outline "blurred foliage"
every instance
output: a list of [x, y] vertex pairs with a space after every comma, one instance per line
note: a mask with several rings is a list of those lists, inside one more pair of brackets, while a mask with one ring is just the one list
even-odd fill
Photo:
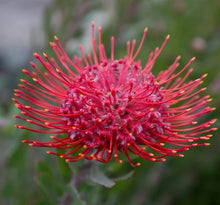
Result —
[[[220, 141], [218, 130], [213, 136], [210, 147], [196, 148], [189, 151], [185, 154], [185, 159], [170, 158], [164, 163], [154, 163], [141, 160], [142, 165], [134, 170], [126, 161], [121, 165], [111, 162], [102, 166], [83, 161], [68, 165], [61, 159], [46, 155], [43, 148], [31, 148], [21, 143], [21, 140], [37, 136], [37, 134], [15, 129], [13, 126], [15, 121], [11, 116], [17, 112], [10, 101], [12, 93], [8, 92], [8, 96], [2, 96], [6, 98], [0, 108], [1, 117], [0, 122], [1, 131], [0, 135], [1, 141], [0, 145], [1, 149], [0, 167], [1, 171], [0, 184], [0, 204], [11, 205], [37, 205], [60, 204], [67, 205], [72, 204], [77, 205], [92, 204], [119, 205], [131, 205], [135, 204], [142, 205], [146, 204], [151, 205], [195, 205], [220, 204]], [[45, 10], [43, 22], [46, 42], [53, 41], [53, 35], [57, 35], [68, 53], [73, 56], [79, 54], [78, 44], [82, 44], [87, 52], [91, 50], [90, 35], [92, 19], [96, 22], [97, 27], [101, 24], [103, 31], [103, 41], [109, 53], [111, 35], [116, 36], [115, 55], [119, 58], [126, 54], [126, 41], [136, 38], [139, 43], [145, 26], [149, 28], [146, 41], [138, 57], [144, 64], [147, 60], [149, 52], [161, 45], [167, 34], [172, 36], [156, 63], [153, 72], [156, 73], [167, 68], [178, 54], [182, 56], [180, 63], [183, 67], [190, 58], [196, 55], [198, 59], [193, 63], [194, 71], [191, 77], [196, 79], [206, 72], [210, 73], [205, 82], [208, 87], [206, 94], [212, 95], [214, 99], [210, 106], [217, 107], [216, 111], [205, 117], [209, 119], [214, 118], [219, 119], [220, 97], [220, 1], [215, 0], [104, 0], [53, 0]], [[41, 51], [47, 51], [48, 55], [53, 55], [47, 43]], [[1, 79], [1, 86], [5, 85]], [[219, 121], [215, 125], [219, 128]], [[110, 188], [106, 189], [103, 185]]]

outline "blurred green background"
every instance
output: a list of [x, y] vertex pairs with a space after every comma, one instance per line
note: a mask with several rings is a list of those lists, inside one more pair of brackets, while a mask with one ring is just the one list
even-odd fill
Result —
[[[172, 35], [154, 68], [152, 73], [156, 74], [161, 70], [167, 69], [178, 55], [182, 56], [180, 61], [182, 68], [193, 55], [197, 57], [193, 65], [194, 71], [190, 78], [196, 79], [205, 73], [209, 74], [204, 83], [208, 88], [205, 92], [214, 98], [210, 106], [217, 108], [214, 112], [204, 117], [202, 121], [214, 118], [219, 119], [220, 99], [220, 0], [101, 0], [31, 0], [27, 1], [23, 0], [0, 0], [0, 13], [5, 12], [5, 16], [0, 21], [0, 130], [0, 148], [1, 152], [0, 163], [0, 205], [37, 205], [60, 204], [66, 205], [71, 204], [78, 205], [83, 204], [94, 205], [131, 205], [135, 204], [142, 205], [216, 205], [220, 204], [220, 142], [219, 131], [215, 132], [213, 137], [210, 141], [211, 146], [192, 149], [186, 153], [184, 158], [170, 158], [164, 163], [154, 163], [141, 160], [142, 165], [134, 170], [126, 161], [121, 165], [111, 162], [101, 167], [84, 161], [74, 163], [68, 166], [62, 160], [52, 156], [46, 155], [44, 148], [33, 148], [21, 143], [22, 139], [47, 137], [14, 128], [15, 120], [11, 115], [19, 113], [12, 104], [13, 90], [19, 82], [19, 78], [23, 77], [21, 69], [29, 69], [28, 61], [33, 61], [32, 52], [36, 51], [40, 53], [45, 52], [49, 55], [53, 55], [48, 43], [56, 33], [67, 52], [71, 56], [79, 54], [78, 44], [82, 44], [87, 52], [91, 51], [91, 21], [95, 20], [96, 28], [102, 25], [103, 33], [103, 41], [108, 52], [112, 35], [116, 37], [115, 56], [121, 59], [126, 53], [126, 41], [135, 39], [140, 42], [144, 28], [149, 27], [146, 41], [138, 57], [145, 65], [150, 51], [161, 45], [167, 34]], [[113, 188], [109, 190], [100, 183]], [[120, 177], [122, 178], [115, 182], [111, 180]], [[219, 120], [215, 125], [219, 128]], [[27, 28], [31, 28], [29, 35]], [[9, 10], [5, 10], [7, 4]], [[14, 10], [21, 12], [16, 14]], [[128, 179], [122, 181], [123, 177]]]

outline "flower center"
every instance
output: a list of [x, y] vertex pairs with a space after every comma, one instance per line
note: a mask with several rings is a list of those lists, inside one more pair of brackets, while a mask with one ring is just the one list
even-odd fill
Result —
[[99, 66], [89, 66], [85, 68], [81, 75], [74, 79], [72, 85], [67, 89], [66, 98], [61, 106], [61, 112], [68, 116], [63, 119], [69, 128], [67, 132], [69, 136], [72, 140], [83, 140], [83, 144], [89, 147], [93, 147], [97, 149], [108, 146], [112, 139], [117, 146], [117, 149], [121, 151], [125, 150], [127, 145], [133, 142], [137, 144], [142, 144], [140, 137], [154, 143], [157, 139], [157, 134], [163, 134], [166, 126], [170, 124], [163, 118], [169, 115], [167, 111], [168, 105], [164, 102], [164, 96], [162, 90], [157, 84], [153, 74], [142, 73], [142, 69], [139, 63], [128, 64], [126, 60], [120, 59], [112, 62], [102, 61]]

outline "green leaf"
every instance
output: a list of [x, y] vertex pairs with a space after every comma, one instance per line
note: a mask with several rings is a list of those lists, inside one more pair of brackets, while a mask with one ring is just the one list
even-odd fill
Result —
[[105, 186], [107, 188], [112, 188], [115, 184], [115, 182], [106, 176], [102, 171], [99, 166], [95, 165], [94, 164], [91, 168], [90, 173], [90, 179], [94, 182], [101, 185]]
[[41, 161], [39, 163], [38, 161], [37, 168], [37, 172], [40, 173], [45, 173], [52, 176], [54, 175], [52, 170], [45, 162]]
[[87, 203], [83, 200], [75, 186], [69, 185], [68, 185], [66, 190], [70, 195], [72, 198], [72, 204], [77, 205], [87, 205]]
[[112, 179], [115, 181], [123, 181], [129, 179], [134, 175], [135, 171], [136, 170], [133, 170], [128, 173], [120, 177]]
[[[63, 159], [59, 157], [57, 157], [57, 161], [58, 167], [62, 176], [64, 182], [66, 183], [70, 182], [70, 181], [72, 177], [72, 173], [70, 168], [66, 162], [65, 159]], [[59, 153], [64, 154], [58, 149], [57, 148], [57, 153]]]
[[7, 164], [9, 167], [16, 166], [24, 166], [26, 158], [26, 149], [25, 147], [22, 143], [18, 142], [20, 143], [16, 149], [14, 151], [9, 158], [7, 162]]
[[[8, 155], [7, 164], [7, 166], [12, 167], [17, 167], [15, 166], [21, 167], [23, 166], [24, 168], [27, 158], [27, 146], [22, 143], [21, 140], [25, 138], [28, 139], [30, 134], [26, 131], [22, 131], [22, 132], [18, 130], [17, 133], [19, 133], [17, 137], [14, 139], [9, 139], [8, 144], [9, 142], [9, 145], [6, 150], [6, 155]], [[15, 135], [15, 131], [14, 130], [13, 135]], [[20, 136], [20, 135], [22, 135], [21, 139]]]
[[45, 198], [47, 199], [48, 203], [49, 204], [54, 205], [52, 204], [56, 204], [56, 200], [52, 197], [49, 196], [51, 196], [50, 193], [50, 192], [46, 184], [44, 179], [48, 180], [47, 177], [45, 177], [41, 175], [40, 175], [36, 177], [36, 182], [37, 184], [40, 188]]
[[53, 171], [46, 163], [41, 161], [41, 162], [38, 163], [37, 168], [37, 174], [35, 178], [36, 182], [40, 188], [49, 204], [57, 204], [58, 200], [58, 197], [62, 196], [63, 192], [64, 192], [64, 188], [62, 187], [65, 185], [60, 182], [58, 177], [56, 177]]

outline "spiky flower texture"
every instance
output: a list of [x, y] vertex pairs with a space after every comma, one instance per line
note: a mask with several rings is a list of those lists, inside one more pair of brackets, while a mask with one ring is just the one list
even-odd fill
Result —
[[[150, 54], [146, 64], [143, 68], [136, 58], [143, 44], [148, 29], [144, 30], [143, 37], [139, 46], [135, 52], [136, 41], [127, 42], [127, 55], [124, 59], [114, 60], [114, 37], [111, 38], [111, 55], [109, 60], [106, 56], [105, 49], [101, 39], [101, 27], [99, 28], [98, 49], [94, 35], [94, 23], [92, 23], [92, 55], [86, 56], [82, 46], [79, 47], [83, 57], [75, 57], [73, 63], [63, 49], [57, 37], [55, 37], [55, 41], [50, 44], [59, 62], [56, 62], [54, 58], [50, 58], [44, 53], [44, 58], [34, 52], [34, 56], [42, 65], [46, 72], [42, 72], [31, 62], [31, 66], [36, 70], [32, 73], [26, 70], [22, 70], [31, 79], [32, 83], [21, 79], [20, 89], [15, 90], [16, 99], [13, 99], [17, 108], [21, 110], [22, 116], [15, 115], [14, 117], [24, 120], [33, 125], [26, 127], [17, 124], [15, 127], [39, 133], [56, 134], [55, 136], [51, 136], [51, 140], [42, 142], [25, 140], [22, 141], [36, 147], [47, 147], [65, 150], [64, 155], [50, 151], [46, 153], [57, 155], [69, 162], [77, 161], [81, 159], [94, 160], [105, 163], [114, 158], [118, 163], [122, 163], [119, 153], [123, 153], [133, 167], [141, 165], [132, 161], [130, 155], [138, 155], [144, 159], [152, 161], [165, 161], [165, 157], [169, 156], [184, 157], [180, 153], [187, 150], [191, 147], [206, 146], [210, 143], [195, 143], [199, 141], [208, 139], [213, 135], [207, 134], [217, 128], [209, 128], [216, 120], [212, 120], [198, 125], [195, 120], [199, 117], [210, 112], [215, 109], [206, 106], [211, 100], [208, 96], [198, 97], [205, 89], [197, 89], [202, 83], [206, 75], [198, 79], [186, 83], [186, 79], [192, 71], [189, 67], [194, 60], [194, 57], [177, 73], [180, 57], [175, 59], [173, 64], [165, 71], [161, 71], [156, 78], [151, 72], [152, 67], [170, 37], [167, 36], [162, 46]], [[17, 99], [22, 99], [29, 104], [25, 105]], [[67, 134], [59, 137], [63, 133]]]

